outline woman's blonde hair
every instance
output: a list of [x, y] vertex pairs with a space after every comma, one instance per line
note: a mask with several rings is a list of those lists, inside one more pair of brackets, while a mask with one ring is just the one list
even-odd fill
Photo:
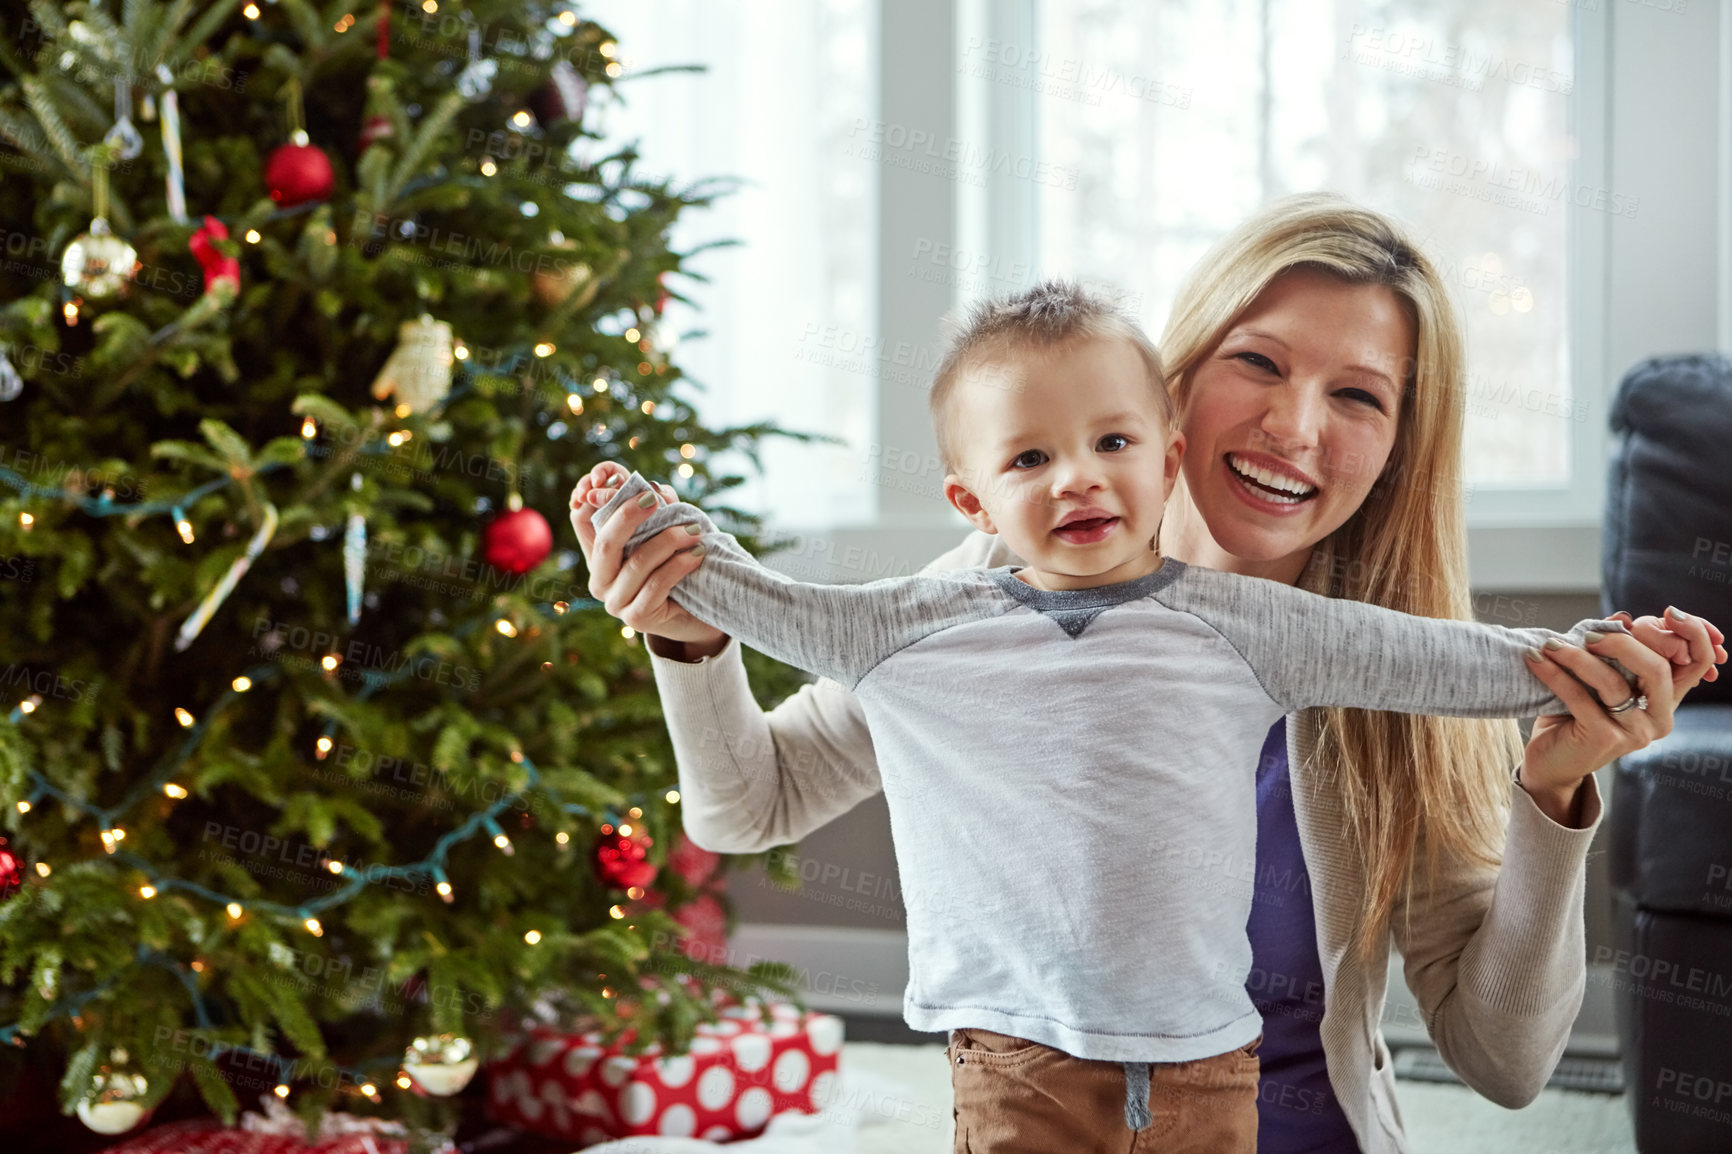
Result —
[[[1364, 503], [1344, 524], [1316, 545], [1301, 584], [1316, 591], [1437, 618], [1471, 619], [1462, 492], [1463, 339], [1449, 296], [1435, 269], [1400, 227], [1383, 215], [1329, 194], [1306, 194], [1280, 199], [1227, 236], [1202, 260], [1178, 295], [1161, 344], [1176, 405], [1185, 413], [1196, 368], [1212, 355], [1227, 331], [1277, 276], [1296, 267], [1319, 270], [1349, 283], [1385, 285], [1398, 297], [1416, 328], [1416, 347], [1408, 363], [1395, 442], [1388, 461]], [[1429, 872], [1441, 858], [1465, 856], [1495, 865], [1501, 858], [1511, 767], [1520, 747], [1515, 722], [1469, 721], [1349, 709], [1323, 709], [1315, 770], [1337, 785], [1366, 881], [1365, 901], [1354, 945], [1364, 961], [1379, 964], [1393, 910], [1414, 882], [1416, 864]]]

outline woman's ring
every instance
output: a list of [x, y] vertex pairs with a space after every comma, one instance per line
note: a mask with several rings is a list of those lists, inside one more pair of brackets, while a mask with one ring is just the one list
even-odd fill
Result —
[[1619, 705], [1607, 708], [1608, 714], [1618, 714], [1633, 708], [1645, 710], [1648, 706], [1646, 697], [1633, 694]]

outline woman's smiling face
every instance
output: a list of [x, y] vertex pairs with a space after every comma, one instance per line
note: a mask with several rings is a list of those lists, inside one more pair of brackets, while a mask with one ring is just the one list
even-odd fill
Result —
[[1318, 269], [1296, 268], [1278, 275], [1232, 324], [1217, 347], [1193, 370], [1188, 402], [1180, 424], [1189, 444], [1181, 467], [1185, 488], [1219, 548], [1242, 561], [1262, 565], [1300, 558], [1357, 512], [1387, 463], [1395, 443], [1406, 372], [1414, 362], [1416, 326], [1400, 298], [1384, 285], [1348, 283]]

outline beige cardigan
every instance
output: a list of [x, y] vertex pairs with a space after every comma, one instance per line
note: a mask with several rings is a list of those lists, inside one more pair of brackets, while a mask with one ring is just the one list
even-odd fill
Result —
[[[1586, 855], [1602, 810], [1592, 777], [1585, 781], [1581, 829], [1559, 827], [1515, 786], [1501, 871], [1470, 862], [1445, 862], [1430, 888], [1418, 887], [1392, 918], [1391, 937], [1431, 1038], [1451, 1068], [1481, 1095], [1509, 1108], [1533, 1101], [1560, 1057], [1583, 996], [1586, 976], [1583, 913]], [[696, 844], [719, 852], [756, 852], [796, 841], [881, 789], [871, 738], [859, 703], [843, 687], [825, 679], [806, 686], [766, 715], [750, 692], [737, 641], [730, 639], [722, 654], [691, 663], [653, 657], [653, 667], [678, 762], [684, 827]], [[1309, 711], [1289, 718], [1288, 749], [1296, 822], [1311, 883], [1325, 991], [1321, 1033], [1331, 1085], [1365, 1154], [1407, 1152], [1389, 1054], [1379, 1031], [1388, 977], [1385, 967], [1366, 967], [1350, 954], [1350, 938], [1366, 884], [1347, 842], [1342, 812], [1311, 763], [1319, 721]], [[997, 539], [978, 532], [927, 567], [928, 571], [1020, 563]]]

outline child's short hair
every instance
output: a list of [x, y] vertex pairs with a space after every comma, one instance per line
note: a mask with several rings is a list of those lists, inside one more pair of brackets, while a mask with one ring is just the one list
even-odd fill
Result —
[[1017, 294], [976, 303], [959, 322], [953, 320], [949, 343], [937, 369], [929, 397], [929, 406], [945, 470], [956, 471], [959, 461], [950, 412], [957, 383], [966, 367], [1020, 348], [1044, 348], [1084, 339], [1121, 339], [1130, 343], [1144, 360], [1162, 420], [1170, 427], [1175, 417], [1159, 352], [1139, 324], [1108, 298], [1071, 280], [1045, 280]]

